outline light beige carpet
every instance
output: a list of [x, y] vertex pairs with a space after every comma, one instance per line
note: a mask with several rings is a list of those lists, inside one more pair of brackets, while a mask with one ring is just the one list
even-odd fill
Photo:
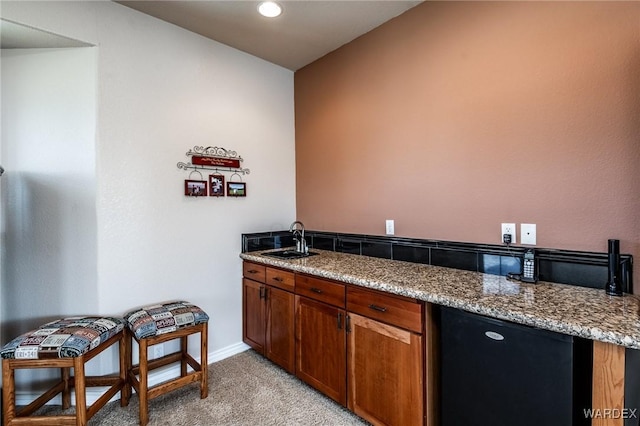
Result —
[[[254, 352], [250, 350], [213, 364], [209, 365], [209, 395], [207, 399], [200, 400], [198, 384], [194, 384], [182, 389], [157, 398], [150, 402], [150, 426], [162, 426], [266, 425], [368, 425], [364, 421]], [[108, 404], [90, 420], [89, 425], [111, 426], [138, 425], [138, 399], [135, 392], [128, 407], [120, 407], [119, 401]]]

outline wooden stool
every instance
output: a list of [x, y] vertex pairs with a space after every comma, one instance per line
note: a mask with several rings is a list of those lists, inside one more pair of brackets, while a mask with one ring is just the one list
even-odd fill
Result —
[[[48, 323], [9, 342], [1, 349], [3, 380], [3, 410], [5, 426], [22, 424], [55, 425], [83, 425], [119, 391], [123, 394], [131, 389], [126, 386], [126, 342], [124, 330], [124, 321], [120, 318], [91, 316], [67, 318]], [[15, 403], [15, 369], [61, 368], [61, 380], [27, 406], [17, 411]], [[117, 341], [119, 345], [119, 375], [99, 376], [85, 376], [85, 364]], [[68, 409], [71, 404], [71, 388], [75, 388], [76, 413], [70, 415], [30, 416], [38, 409], [58, 394], [62, 392], [62, 409]], [[109, 387], [89, 408], [86, 404], [86, 387]], [[69, 373], [73, 367], [73, 376]]]
[[[177, 301], [141, 308], [128, 313], [124, 317], [127, 324], [128, 340], [135, 339], [139, 348], [139, 364], [132, 366], [131, 340], [127, 346], [129, 352], [126, 354], [129, 385], [135, 389], [139, 397], [139, 415], [140, 425], [144, 426], [149, 422], [148, 406], [149, 400], [195, 382], [200, 382], [200, 397], [204, 400], [208, 395], [208, 376], [207, 351], [208, 315], [198, 307], [185, 301]], [[180, 361], [180, 376], [151, 387], [148, 384], [148, 376], [150, 371]], [[148, 347], [180, 338], [180, 351], [159, 358], [148, 360]], [[201, 360], [199, 364], [187, 351], [188, 336], [200, 332], [200, 342]], [[128, 404], [128, 399], [131, 393], [130, 389], [123, 398], [123, 405]], [[192, 372], [187, 372], [187, 364], [192, 368]]]

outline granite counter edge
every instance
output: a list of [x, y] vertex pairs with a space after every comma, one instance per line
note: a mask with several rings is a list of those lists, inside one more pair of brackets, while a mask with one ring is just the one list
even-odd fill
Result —
[[520, 324], [539, 328], [602, 342], [610, 343], [634, 349], [640, 349], [640, 342], [631, 336], [612, 332], [606, 332], [598, 328], [583, 326], [579, 324], [556, 321], [512, 311], [490, 307], [476, 303], [470, 303], [452, 296], [438, 296], [422, 291], [399, 287], [376, 281], [364, 279], [344, 273], [333, 273], [319, 268], [302, 265], [295, 261], [275, 259], [257, 254], [241, 253], [239, 257], [245, 260], [320, 277], [412, 298], [435, 304], [464, 310], [473, 313]]

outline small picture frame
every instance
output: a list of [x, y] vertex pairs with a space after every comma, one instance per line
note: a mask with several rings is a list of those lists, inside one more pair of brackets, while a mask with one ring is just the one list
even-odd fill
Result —
[[209, 196], [216, 197], [223, 197], [225, 194], [225, 179], [223, 175], [211, 174], [213, 175], [209, 175]]
[[227, 182], [227, 196], [230, 197], [246, 197], [246, 183], [242, 182]]
[[207, 196], [207, 182], [202, 180], [185, 180], [185, 196]]

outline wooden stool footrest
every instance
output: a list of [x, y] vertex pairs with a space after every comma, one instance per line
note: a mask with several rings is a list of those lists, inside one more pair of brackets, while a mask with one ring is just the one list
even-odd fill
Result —
[[64, 390], [64, 382], [59, 382], [52, 387], [39, 397], [26, 406], [17, 411], [17, 416], [28, 416], [37, 410]]
[[125, 381], [119, 378], [117, 378], [113, 385], [98, 398], [87, 410], [87, 418], [90, 419], [100, 409], [124, 387]]
[[[149, 372], [161, 367], [175, 363], [181, 361], [183, 357], [179, 351], [175, 353], [169, 354], [162, 357], [147, 361], [147, 367]], [[140, 366], [138, 364], [131, 367], [130, 370], [136, 375], [138, 375], [140, 371]]]
[[153, 386], [148, 389], [148, 396], [149, 400], [157, 397], [169, 392], [176, 390], [193, 383], [201, 380], [201, 373], [192, 372], [186, 376], [166, 381], [162, 383]]
[[202, 371], [202, 367], [201, 364], [196, 361], [191, 355], [187, 354], [185, 358], [186, 358], [186, 362], [191, 366], [193, 370], [197, 372]]
[[[183, 376], [166, 380], [153, 386], [148, 386], [148, 399], [150, 400], [165, 393], [172, 391], [201, 380], [202, 376], [202, 366], [189, 354], [184, 354], [177, 352], [149, 361], [148, 372], [173, 363], [184, 361], [192, 367], [194, 371], [190, 372]], [[130, 385], [134, 388], [137, 393], [140, 393], [140, 382], [137, 376], [139, 374], [140, 366], [136, 365], [129, 370], [128, 379]]]
[[124, 384], [124, 380], [118, 376], [114, 375], [108, 376], [93, 376], [85, 378], [85, 387], [103, 387], [116, 385], [120, 385]]
[[12, 420], [11, 425], [27, 425], [32, 426], [37, 425], [46, 426], [44, 425], [53, 426], [76, 426], [76, 421], [75, 416], [71, 415], [67, 415], [63, 416], [56, 416], [55, 418], [47, 416], [32, 416], [25, 418], [16, 418]]

